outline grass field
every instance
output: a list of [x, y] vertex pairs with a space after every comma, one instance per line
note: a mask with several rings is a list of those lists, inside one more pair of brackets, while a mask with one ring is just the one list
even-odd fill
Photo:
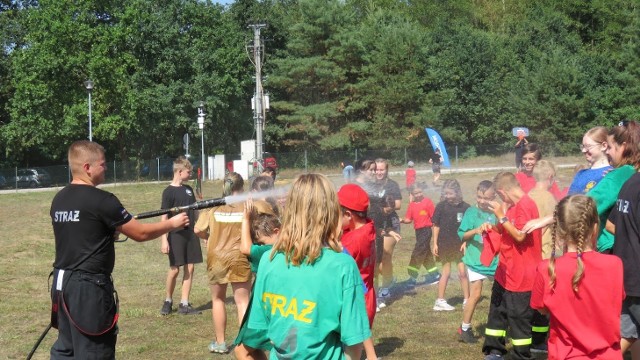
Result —
[[[195, 307], [204, 310], [203, 315], [189, 316], [172, 315], [164, 317], [158, 314], [164, 297], [164, 282], [168, 265], [167, 257], [159, 252], [160, 243], [156, 240], [140, 244], [130, 240], [116, 245], [116, 264], [113, 276], [120, 298], [120, 315], [117, 354], [118, 359], [176, 359], [233, 358], [233, 355], [212, 355], [207, 352], [207, 345], [214, 336], [210, 310], [211, 300], [203, 264], [197, 266], [191, 300]], [[24, 359], [49, 322], [50, 305], [47, 280], [54, 257], [54, 242], [48, 212], [55, 190], [36, 192], [12, 192], [0, 194], [0, 239], [2, 266], [0, 270], [0, 358]], [[462, 319], [462, 295], [458, 281], [453, 278], [447, 290], [447, 297], [457, 310], [450, 312], [434, 312], [432, 308], [436, 295], [436, 286], [420, 287], [413, 291], [403, 292], [397, 287], [392, 304], [380, 312], [375, 319], [374, 335], [378, 355], [386, 359], [481, 359], [481, 341], [474, 346], [457, 342], [456, 330]], [[160, 196], [167, 183], [121, 185], [105, 188], [117, 195], [130, 212], [135, 213], [157, 209], [160, 204]], [[415, 241], [413, 227], [404, 225], [402, 229], [403, 240], [397, 245], [394, 257], [394, 269], [399, 282], [408, 278], [405, 268]], [[455, 174], [463, 186], [465, 200], [474, 205], [475, 187], [480, 180], [493, 178], [493, 173]], [[483, 329], [486, 322], [491, 283], [485, 285], [473, 322], [474, 329]], [[52, 329], [39, 347], [33, 359], [49, 359], [49, 350], [57, 335], [56, 330]], [[235, 308], [229, 296], [227, 342], [233, 342], [238, 326], [235, 316]], [[204, 192], [206, 198], [219, 197], [221, 182], [212, 181], [205, 183]], [[572, 174], [571, 170], [562, 170], [558, 176], [561, 187], [568, 185]], [[439, 200], [439, 188], [430, 187], [424, 192], [436, 202]], [[418, 179], [430, 183], [431, 175], [421, 174]], [[396, 180], [403, 186], [404, 178], [397, 176]], [[341, 177], [335, 176], [336, 185], [340, 185]], [[407, 198], [405, 197], [401, 215], [405, 211]], [[284, 184], [288, 180], [281, 180], [278, 185]]]

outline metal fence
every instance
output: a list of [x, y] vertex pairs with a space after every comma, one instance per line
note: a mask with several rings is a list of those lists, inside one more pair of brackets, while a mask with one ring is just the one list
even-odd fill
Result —
[[[409, 160], [416, 162], [416, 168], [430, 169], [428, 160], [434, 152], [429, 148], [404, 148], [406, 149], [384, 150], [322, 151], [308, 151], [281, 153], [272, 152], [271, 155], [276, 158], [280, 178], [302, 172], [317, 171], [341, 173], [340, 162], [354, 163], [359, 159], [386, 158], [394, 168], [404, 168]], [[0, 168], [0, 188], [9, 189], [61, 186], [70, 183], [71, 175], [67, 164], [31, 167]], [[155, 158], [153, 159], [125, 161], [109, 160], [105, 183], [159, 181], [168, 181], [173, 177], [173, 158]], [[515, 167], [515, 155], [512, 145], [495, 145], [473, 146], [452, 145], [447, 148], [452, 170], [467, 167]], [[552, 145], [541, 145], [544, 158], [552, 159], [560, 155], [581, 156], [577, 144], [574, 151], [562, 150]], [[227, 154], [224, 160], [229, 163], [240, 158], [240, 154]], [[200, 159], [190, 158], [196, 170], [200, 165]]]

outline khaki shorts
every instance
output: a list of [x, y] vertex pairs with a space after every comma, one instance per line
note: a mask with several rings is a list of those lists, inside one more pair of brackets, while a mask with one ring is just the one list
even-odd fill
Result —
[[210, 285], [221, 284], [244, 282], [250, 281], [252, 275], [249, 263], [246, 256], [242, 255], [239, 251], [221, 256], [215, 255], [209, 256], [207, 260], [207, 271]]

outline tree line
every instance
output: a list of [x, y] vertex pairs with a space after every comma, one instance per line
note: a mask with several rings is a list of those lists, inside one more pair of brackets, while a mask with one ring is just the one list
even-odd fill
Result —
[[250, 47], [253, 34], [248, 25], [258, 21], [269, 24], [262, 32], [266, 55], [262, 71], [264, 90], [270, 94], [271, 107], [266, 117], [265, 150], [273, 152], [369, 149], [397, 149], [426, 146], [425, 126], [438, 130], [446, 143], [468, 145], [502, 144], [506, 148], [513, 146], [512, 127], [529, 127], [530, 140], [553, 145], [558, 153], [574, 152], [584, 131], [594, 125], [613, 126], [623, 119], [638, 119], [640, 114], [640, 11], [637, 0], [542, 0], [537, 2], [465, 0], [425, 1], [397, 0], [238, 0], [227, 6], [200, 0], [0, 0], [0, 23], [2, 46], [0, 59], [0, 165], [38, 165], [64, 161], [70, 141], [88, 137], [88, 101], [84, 81], [91, 78], [95, 85], [92, 95], [93, 138], [105, 146], [109, 155], [121, 161], [182, 154], [182, 134], [191, 133], [192, 149], [200, 149], [196, 110], [201, 100], [206, 108], [205, 147], [208, 153], [239, 153], [239, 142], [255, 136], [251, 105], [255, 78]]

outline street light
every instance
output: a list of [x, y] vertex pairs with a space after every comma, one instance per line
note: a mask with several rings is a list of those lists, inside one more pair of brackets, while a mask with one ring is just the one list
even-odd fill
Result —
[[89, 140], [92, 141], [92, 123], [91, 98], [91, 94], [93, 87], [94, 83], [90, 80], [88, 80], [84, 82], [85, 88], [87, 89], [88, 95], [88, 107], [89, 113], [88, 111], [89, 129]]
[[204, 121], [205, 117], [204, 108], [204, 104], [201, 100], [199, 108], [198, 109], [198, 121], [197, 119], [199, 129], [201, 130], [201, 152], [202, 180], [204, 183], [205, 177], [205, 165], [204, 138]]

